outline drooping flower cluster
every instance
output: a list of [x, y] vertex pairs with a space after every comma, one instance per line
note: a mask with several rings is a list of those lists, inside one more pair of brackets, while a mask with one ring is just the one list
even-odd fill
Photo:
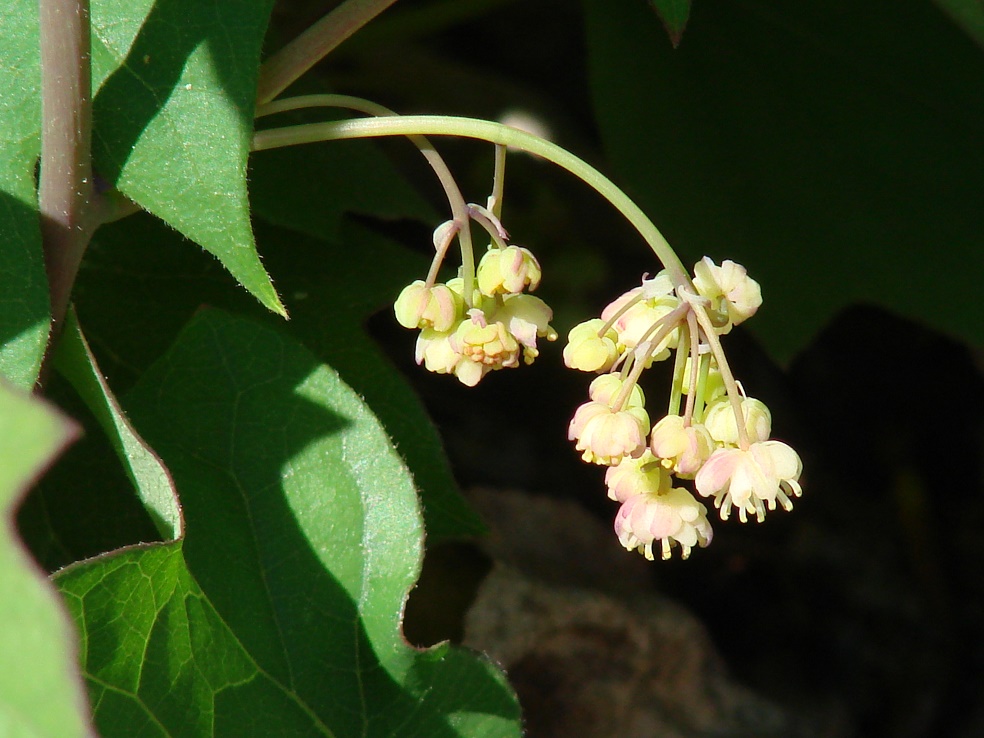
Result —
[[[653, 560], [655, 546], [665, 560], [677, 546], [686, 559], [694, 546], [707, 546], [713, 535], [701, 497], [712, 499], [723, 521], [735, 510], [742, 523], [752, 514], [760, 523], [768, 510], [793, 508], [791, 498], [800, 496], [801, 461], [792, 447], [771, 438], [772, 416], [766, 404], [745, 394], [732, 375], [718, 338], [755, 313], [762, 302], [760, 287], [739, 264], [726, 260], [720, 267], [707, 256], [695, 266], [693, 278], [673, 277], [665, 270], [614, 300], [598, 317], [572, 328], [563, 356], [568, 367], [601, 374], [590, 384], [589, 401], [578, 408], [569, 426], [569, 436], [586, 462], [609, 466], [606, 477], [610, 498], [622, 503], [614, 522], [620, 544]], [[651, 426], [638, 380], [643, 370], [675, 352], [676, 356], [668, 413]]]
[[[553, 312], [544, 301], [525, 292], [535, 290], [541, 280], [541, 267], [529, 249], [507, 244], [496, 236], [473, 276], [460, 276], [443, 283], [418, 280], [404, 288], [394, 306], [398, 322], [406, 328], [420, 329], [415, 354], [416, 362], [437, 373], [454, 375], [465, 385], [474, 386], [490, 371], [532, 363], [538, 354], [537, 339], [557, 340], [557, 332], [549, 325]], [[459, 229], [446, 222], [435, 231], [434, 239], [437, 256], [431, 271], [434, 275], [448, 245]], [[484, 224], [493, 216], [481, 209]], [[497, 234], [502, 227], [495, 221]]]

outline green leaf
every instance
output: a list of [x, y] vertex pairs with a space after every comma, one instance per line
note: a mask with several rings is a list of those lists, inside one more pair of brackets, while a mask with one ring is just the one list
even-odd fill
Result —
[[[431, 542], [474, 535], [484, 530], [478, 518], [458, 492], [436, 430], [412, 389], [364, 332], [363, 323], [370, 313], [385, 305], [388, 311], [400, 288], [427, 271], [426, 260], [359, 225], [346, 221], [335, 244], [258, 222], [257, 229], [272, 273], [277, 276], [293, 317], [283, 328], [338, 371], [376, 412], [415, 475], [423, 502], [427, 533]], [[229, 290], [215, 262], [182, 246], [179, 235], [144, 216], [135, 216], [103, 228], [91, 246], [76, 289], [76, 305], [100, 365], [118, 390], [132, 383], [149, 364], [161, 356], [178, 331], [203, 302], [262, 317], [242, 294]], [[299, 229], [318, 230], [318, 217], [286, 206], [275, 217], [290, 219], [296, 214]], [[140, 321], [120, 321], [120, 314], [140, 314]], [[262, 204], [256, 208], [263, 218], [274, 205]], [[406, 352], [413, 351], [413, 337], [407, 332]]]
[[888, 14], [881, 5], [843, 0], [824, 4], [771, 1], [749, 5], [712, 1], [698, 3], [685, 44], [673, 51], [652, 16], [634, 0], [585, 0], [592, 89], [605, 147], [622, 181], [691, 264], [703, 255], [742, 262], [762, 285], [765, 303], [748, 327], [782, 360], [803, 347], [834, 312], [854, 302], [876, 302], [970, 342], [984, 342], [977, 295], [984, 266], [984, 237], [980, 228], [984, 170], [984, 145], [979, 134], [984, 116], [984, 55], [925, 0], [899, 0]]
[[933, 0], [937, 5], [957, 23], [979, 46], [984, 47], [984, 4], [979, 0]]
[[39, 227], [34, 172], [40, 149], [40, 70], [38, 6], [36, 0], [8, 0], [0, 6], [0, 102], [0, 373], [25, 390], [33, 386], [38, 376], [49, 330], [50, 309]]
[[690, 16], [691, 0], [648, 0], [661, 19], [674, 47], [679, 44]]
[[0, 671], [0, 735], [21, 738], [71, 738], [91, 735], [81, 683], [73, 660], [74, 640], [71, 625], [49, 583], [13, 536], [12, 515], [20, 497], [59, 451], [77, 434], [77, 427], [42, 401], [0, 382], [0, 500], [4, 521], [0, 542], [0, 651], [3, 655], [3, 667]]
[[73, 386], [95, 416], [121, 461], [137, 493], [161, 534], [164, 538], [176, 538], [181, 535], [182, 523], [176, 492], [168, 471], [154, 452], [136, 432], [123, 412], [99, 368], [82, 332], [73, 308], [68, 314], [55, 357], [55, 367]]
[[250, 226], [246, 169], [253, 127], [253, 112], [259, 52], [273, 0], [222, 2], [191, 0], [96, 0], [92, 6], [94, 99], [94, 153], [97, 171], [132, 199], [217, 257], [235, 278], [267, 308], [282, 315], [286, 313], [260, 261]]
[[199, 312], [160, 362], [148, 370], [123, 404], [168, 465], [180, 490], [186, 524], [185, 541], [137, 548], [74, 567], [56, 576], [83, 633], [82, 661], [103, 738], [138, 735], [292, 735], [469, 737], [520, 735], [518, 708], [501, 674], [490, 663], [447, 645], [421, 652], [409, 646], [400, 636], [401, 609], [420, 567], [422, 527], [412, 480], [379, 424], [359, 397], [328, 368], [292, 340], [264, 326], [213, 309]]

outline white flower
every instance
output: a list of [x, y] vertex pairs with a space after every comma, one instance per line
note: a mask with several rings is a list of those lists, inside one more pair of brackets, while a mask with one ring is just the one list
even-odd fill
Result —
[[736, 448], [722, 448], [714, 452], [696, 475], [695, 485], [699, 494], [705, 497], [714, 497], [714, 505], [719, 508], [722, 520], [727, 520], [732, 506], [737, 507], [740, 521], [747, 522], [747, 513], [753, 513], [759, 522], [764, 521], [766, 505], [771, 510], [776, 510], [777, 502], [787, 511], [793, 509], [790, 495], [798, 497], [803, 493], [798, 481], [802, 468], [802, 461], [791, 447], [779, 441], [766, 441], [751, 444], [747, 450]]
[[592, 401], [579, 406], [569, 426], [569, 440], [577, 440], [576, 449], [582, 452], [583, 461], [605, 465], [617, 465], [623, 458], [640, 456], [646, 448], [646, 437], [649, 425], [648, 415], [643, 407], [633, 407], [617, 412], [604, 403]]
[[658, 540], [661, 545], [661, 558], [670, 559], [672, 544], [680, 546], [682, 559], [688, 558], [692, 548], [697, 545], [704, 547], [712, 540], [713, 533], [706, 516], [706, 508], [685, 489], [673, 488], [664, 493], [633, 495], [624, 501], [615, 518], [614, 528], [621, 544], [628, 550], [638, 549], [647, 559], [653, 560], [653, 544]]
[[725, 260], [719, 267], [706, 255], [694, 268], [694, 284], [699, 294], [711, 300], [711, 316], [721, 333], [728, 333], [733, 325], [737, 325], [753, 315], [762, 304], [761, 287], [757, 282], [749, 277], [744, 267], [730, 260]]

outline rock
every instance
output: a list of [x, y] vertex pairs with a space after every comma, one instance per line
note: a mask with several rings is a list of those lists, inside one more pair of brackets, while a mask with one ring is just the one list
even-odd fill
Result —
[[[621, 551], [606, 528], [572, 503], [513, 493], [477, 493], [473, 500], [492, 528], [487, 551], [497, 563], [481, 587], [465, 622], [465, 644], [485, 652], [504, 666], [523, 706], [528, 735], [532, 738], [611, 738], [615, 736], [659, 736], [663, 738], [780, 738], [833, 737], [851, 734], [838, 714], [820, 719], [798, 716], [733, 681], [702, 624], [684, 608], [653, 591], [648, 577], [638, 574], [637, 559]], [[611, 553], [619, 554], [618, 561], [607, 561]]]

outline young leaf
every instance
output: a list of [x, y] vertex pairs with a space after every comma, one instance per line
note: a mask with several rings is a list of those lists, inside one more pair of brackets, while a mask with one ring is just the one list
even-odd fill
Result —
[[16, 385], [26, 389], [33, 387], [38, 375], [49, 331], [50, 313], [47, 281], [42, 254], [34, 176], [34, 169], [40, 150], [40, 67], [38, 6], [36, 0], [7, 0], [0, 8], [0, 105], [0, 372]]
[[978, 132], [984, 119], [984, 55], [930, 3], [920, 0], [899, 0], [888, 13], [881, 5], [843, 0], [824, 4], [771, 1], [749, 5], [710, 2], [698, 4], [700, 23], [691, 25], [686, 44], [671, 50], [655, 20], [637, 0], [585, 0], [592, 92], [606, 149], [623, 182], [691, 264], [705, 254], [742, 263], [763, 286], [764, 305], [748, 327], [782, 360], [803, 347], [834, 312], [853, 302], [877, 302], [944, 331], [981, 344], [984, 339], [977, 300], [984, 259], [980, 219], [984, 174], [984, 152]]
[[80, 738], [91, 735], [82, 687], [74, 661], [74, 633], [50, 584], [14, 537], [13, 512], [21, 496], [53, 458], [78, 432], [72, 423], [41, 401], [0, 381], [0, 511], [4, 520], [0, 536], [0, 651], [3, 655], [3, 667], [0, 671], [0, 735], [39, 738]]
[[410, 647], [399, 634], [402, 607], [420, 567], [422, 527], [413, 482], [377, 420], [337, 375], [292, 340], [264, 326], [213, 309], [199, 312], [160, 362], [148, 370], [123, 404], [168, 465], [180, 490], [187, 530], [184, 541], [133, 549], [74, 567], [56, 576], [83, 631], [83, 666], [90, 685], [98, 727], [105, 738], [136, 735], [144, 730], [163, 735], [286, 735], [483, 737], [519, 735], [518, 708], [502, 676], [490, 663], [447, 645], [422, 652]]
[[284, 309], [259, 259], [249, 222], [246, 169], [253, 127], [253, 111], [259, 54], [272, 2], [203, 3], [198, 0], [94, 0], [92, 7], [94, 99], [94, 155], [97, 172], [139, 204], [215, 255], [234, 277], [267, 308], [284, 316]]

